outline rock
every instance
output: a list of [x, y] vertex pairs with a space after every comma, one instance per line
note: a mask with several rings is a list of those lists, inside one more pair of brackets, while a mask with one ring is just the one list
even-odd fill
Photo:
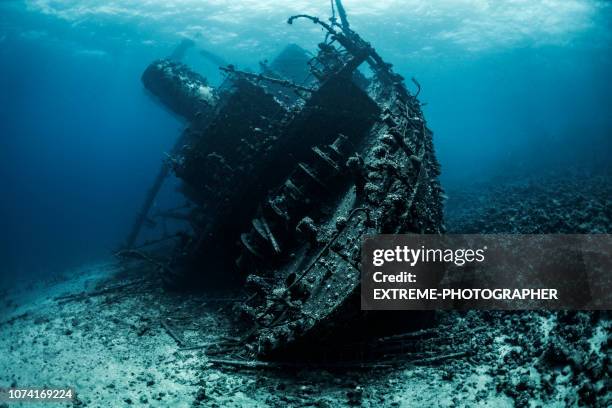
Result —
[[204, 388], [200, 388], [197, 393], [195, 397], [195, 400], [199, 402], [206, 400], [207, 398], [206, 390]]

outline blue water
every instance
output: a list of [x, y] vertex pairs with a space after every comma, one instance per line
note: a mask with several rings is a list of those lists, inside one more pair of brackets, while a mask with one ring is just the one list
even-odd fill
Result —
[[[107, 256], [122, 242], [163, 157], [185, 124], [152, 101], [139, 82], [142, 71], [153, 59], [169, 55], [183, 37], [193, 38], [198, 46], [242, 68], [256, 68], [258, 61], [272, 57], [290, 41], [312, 50], [323, 34], [313, 25], [302, 21], [290, 27], [284, 22], [289, 15], [304, 12], [329, 17], [329, 2], [324, 0], [166, 1], [104, 1], [6, 0], [0, 3], [0, 179], [3, 183], [0, 204], [0, 276], [1, 280], [48, 274]], [[562, 167], [608, 166], [611, 139], [612, 5], [608, 1], [585, 0], [509, 1], [463, 0], [383, 0], [375, 2], [348, 0], [344, 1], [352, 26], [407, 78], [416, 77], [423, 87], [421, 98], [430, 127], [434, 130], [436, 147], [443, 169], [442, 183], [450, 187], [494, 176], [535, 172]], [[221, 78], [217, 68], [192, 50], [185, 61], [216, 84]]]

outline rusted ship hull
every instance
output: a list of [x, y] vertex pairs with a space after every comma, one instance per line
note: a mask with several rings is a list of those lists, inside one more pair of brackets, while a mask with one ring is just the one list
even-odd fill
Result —
[[[168, 105], [188, 118], [204, 116], [205, 120], [192, 119], [191, 135], [174, 153], [171, 162], [176, 175], [184, 181], [186, 194], [195, 205], [192, 215], [192, 234], [178, 245], [171, 270], [182, 270], [182, 281], [204, 280], [209, 286], [217, 280], [243, 283], [250, 294], [240, 309], [246, 329], [243, 341], [252, 355], [271, 357], [306, 339], [333, 341], [339, 330], [365, 318], [359, 308], [360, 254], [361, 241], [364, 235], [382, 233], [420, 233], [437, 234], [443, 232], [441, 188], [438, 179], [440, 171], [433, 148], [432, 133], [428, 128], [416, 95], [410, 94], [403, 81], [378, 54], [374, 48], [349, 27], [345, 16], [327, 23], [315, 17], [300, 14], [290, 18], [288, 23], [304, 18], [322, 27], [327, 35], [313, 58], [305, 58], [306, 53], [293, 48], [290, 52], [301, 52], [303, 68], [292, 66], [284, 70], [282, 62], [263, 67], [260, 74], [239, 71], [233, 65], [222, 69], [228, 76], [222, 92], [214, 91], [214, 107], [203, 115], [182, 106], [193, 96], [191, 86], [184, 87], [179, 74], [175, 89], [185, 89], [187, 93]], [[373, 75], [368, 78], [358, 68], [367, 64]], [[300, 83], [295, 81], [309, 72]]]

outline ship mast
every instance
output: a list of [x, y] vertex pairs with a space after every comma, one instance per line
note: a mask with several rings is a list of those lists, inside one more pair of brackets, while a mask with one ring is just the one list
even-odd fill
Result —
[[341, 0], [335, 0], [336, 8], [337, 11], [340, 18], [342, 30], [346, 32], [346, 31], [350, 30], [350, 28], [346, 13], [346, 12], [342, 3]]

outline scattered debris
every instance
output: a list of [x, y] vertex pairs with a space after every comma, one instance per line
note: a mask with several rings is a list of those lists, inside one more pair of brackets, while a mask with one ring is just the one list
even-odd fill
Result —
[[170, 319], [166, 318], [167, 319], [163, 319], [160, 321], [162, 326], [165, 330], [176, 342], [179, 347], [182, 347], [184, 344], [183, 340], [180, 338], [172, 328], [169, 323]]

